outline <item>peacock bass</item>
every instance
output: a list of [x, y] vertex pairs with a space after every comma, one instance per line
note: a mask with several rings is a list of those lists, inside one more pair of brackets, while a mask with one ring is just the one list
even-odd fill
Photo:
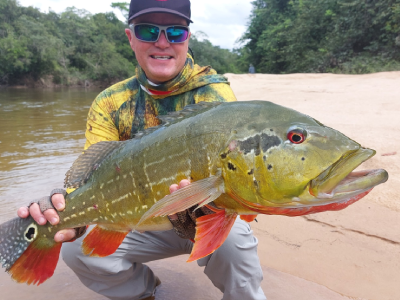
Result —
[[[0, 258], [2, 265], [17, 282], [40, 284], [53, 275], [58, 260], [61, 244], [54, 241], [54, 234], [62, 228], [73, 228], [91, 224], [98, 224], [83, 240], [82, 250], [87, 255], [102, 257], [113, 254], [129, 231], [169, 230], [173, 227], [166, 216], [189, 208], [195, 205], [206, 206], [215, 212], [197, 219], [195, 243], [188, 261], [194, 261], [215, 251], [225, 240], [237, 216], [250, 222], [259, 214], [296, 216], [325, 211], [343, 209], [368, 194], [373, 187], [387, 180], [388, 176], [386, 170], [352, 171], [375, 154], [374, 150], [363, 148], [356, 142], [336, 131], [301, 113], [269, 102], [251, 101], [252, 102], [202, 103], [188, 106], [181, 111], [160, 117], [162, 124], [137, 134], [134, 139], [120, 142], [100, 142], [90, 147], [76, 160], [66, 176], [65, 187], [77, 189], [66, 196], [66, 209], [60, 213], [60, 223], [55, 226], [48, 224], [40, 226], [31, 218], [23, 219], [17, 218], [0, 225]], [[183, 179], [190, 179], [192, 184], [166, 197], [170, 185]]]

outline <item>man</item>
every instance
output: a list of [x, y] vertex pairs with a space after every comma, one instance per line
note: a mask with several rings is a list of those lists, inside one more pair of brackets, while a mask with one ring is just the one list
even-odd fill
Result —
[[[190, 0], [132, 0], [130, 5], [129, 26], [125, 31], [139, 64], [134, 77], [118, 83], [102, 92], [92, 104], [88, 117], [85, 149], [91, 145], [100, 141], [122, 140], [131, 139], [138, 131], [160, 124], [157, 115], [182, 109], [184, 106], [202, 101], [236, 101], [235, 97], [226, 80], [209, 67], [196, 66], [188, 52], [190, 13]], [[194, 232], [183, 232], [177, 229], [182, 221], [192, 221], [194, 215], [191, 211], [169, 217], [176, 230], [157, 232], [129, 233], [115, 253], [105, 258], [100, 258], [84, 256], [80, 249], [82, 238], [70, 243], [63, 244], [62, 255], [67, 264], [88, 288], [111, 299], [155, 299], [155, 290], [160, 281], [144, 263], [153, 260], [190, 253], [194, 244], [188, 239]], [[266, 299], [260, 286], [262, 272], [257, 254], [257, 240], [253, 235], [248, 224], [238, 218], [224, 244], [212, 254], [198, 261], [199, 266], [205, 266], [205, 273], [217, 288], [224, 293], [223, 299]], [[58, 215], [54, 209], [47, 209], [35, 203], [28, 208], [20, 208], [18, 213], [20, 217], [26, 217], [30, 214], [41, 225], [48, 221], [56, 225], [59, 221]], [[67, 229], [56, 233], [55, 240], [59, 242], [70, 241], [80, 235], [81, 229]], [[59, 212], [66, 206], [62, 192], [56, 191], [50, 198], [54, 206]], [[184, 180], [170, 187], [171, 193], [190, 183]]]

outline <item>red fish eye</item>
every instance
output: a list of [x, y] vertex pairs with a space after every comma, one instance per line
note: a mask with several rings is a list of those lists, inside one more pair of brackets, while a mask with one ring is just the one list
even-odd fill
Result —
[[305, 135], [303, 133], [296, 130], [297, 131], [290, 131], [287, 135], [288, 140], [291, 142], [295, 144], [299, 144], [305, 141]]

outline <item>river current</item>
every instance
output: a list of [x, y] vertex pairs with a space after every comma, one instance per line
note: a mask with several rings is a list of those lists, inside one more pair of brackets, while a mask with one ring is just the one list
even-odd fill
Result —
[[82, 150], [85, 142], [84, 132], [87, 115], [90, 105], [100, 90], [70, 89], [47, 90], [31, 89], [0, 89], [0, 223], [5, 221], [15, 216], [17, 208], [43, 196], [47, 196], [53, 188], [63, 187], [64, 175]]

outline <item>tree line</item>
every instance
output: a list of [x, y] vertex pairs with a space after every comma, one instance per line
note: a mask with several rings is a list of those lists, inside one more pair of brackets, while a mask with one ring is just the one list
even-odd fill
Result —
[[315, 72], [362, 73], [385, 71], [400, 70], [400, 0], [257, 0], [252, 2], [253, 8], [248, 28], [241, 40], [246, 44], [240, 50], [242, 62], [252, 62], [259, 72], [272, 73]]
[[[247, 30], [240, 40], [240, 47], [232, 51], [213, 45], [204, 33], [199, 32], [192, 35], [190, 46], [194, 54], [196, 63], [203, 65], [210, 65], [220, 73], [246, 73], [250, 64], [254, 64], [257, 72], [272, 73], [317, 72], [360, 73], [393, 70], [400, 70], [400, 0], [257, 0], [252, 2], [253, 8], [249, 21]], [[68, 85], [82, 84], [87, 81], [114, 82], [132, 76], [137, 63], [124, 32], [127, 23], [119, 20], [113, 12], [94, 14], [72, 7], [61, 13], [50, 12], [44, 13], [34, 7], [23, 7], [15, 0], [0, 0], [0, 84], [18, 84], [27, 78], [36, 81], [49, 76], [55, 84]], [[116, 2], [111, 5], [127, 14], [128, 3]]]

